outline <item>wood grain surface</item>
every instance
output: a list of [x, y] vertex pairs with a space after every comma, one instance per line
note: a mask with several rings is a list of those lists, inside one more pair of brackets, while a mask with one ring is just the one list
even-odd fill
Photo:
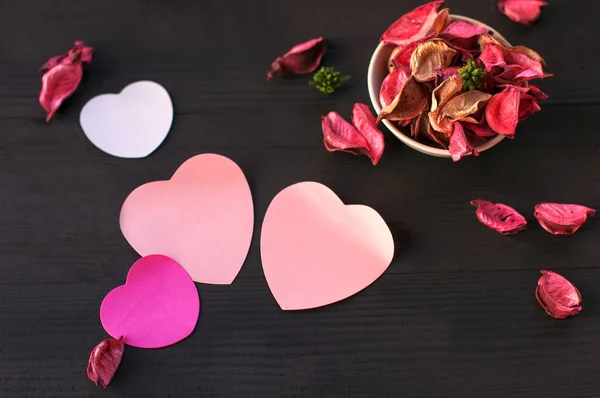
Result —
[[[447, 0], [451, 12], [476, 18], [499, 30], [511, 43], [530, 46], [544, 55], [554, 76], [538, 84], [550, 97], [540, 112], [520, 125], [515, 140], [506, 140], [478, 158], [468, 158], [457, 164], [416, 153], [386, 132], [386, 151], [379, 165], [372, 168], [368, 159], [324, 150], [319, 118], [332, 109], [348, 117], [355, 102], [367, 102], [366, 67], [381, 34], [394, 19], [420, 4], [420, 0], [298, 1], [20, 0], [4, 0], [0, 2], [0, 385], [1, 397], [298, 397], [600, 397], [600, 344], [600, 219], [593, 219], [573, 237], [552, 237], [533, 220], [533, 206], [540, 201], [572, 202], [600, 208], [600, 95], [597, 70], [600, 60], [595, 41], [600, 36], [599, 3], [589, 0], [551, 0], [538, 24], [530, 28], [512, 22], [498, 11], [495, 0]], [[158, 351], [127, 348], [120, 370], [106, 391], [93, 385], [84, 375], [89, 352], [106, 335], [97, 316], [100, 302], [109, 290], [122, 283], [130, 266], [138, 257], [119, 232], [118, 218], [121, 204], [129, 192], [144, 182], [168, 178], [185, 159], [202, 152], [219, 152], [240, 164], [250, 182], [256, 209], [256, 229], [248, 259], [232, 286], [198, 285], [203, 311], [194, 334], [179, 344]], [[346, 202], [373, 206], [387, 220], [396, 241], [396, 256], [388, 271], [368, 289], [340, 303], [313, 311], [288, 313], [281, 311], [270, 294], [262, 272], [259, 248], [260, 226], [270, 200], [284, 187], [306, 179], [326, 183]], [[172, 132], [161, 147], [147, 159], [127, 160], [104, 155], [85, 138], [77, 120], [83, 104], [97, 94], [120, 91], [126, 84], [143, 79], [156, 80], [170, 91], [176, 111]], [[47, 58], [65, 51], [78, 38], [95, 47], [97, 52], [80, 88], [47, 125], [37, 99], [41, 83], [37, 70]], [[327, 39], [329, 51], [323, 62], [353, 76], [347, 88], [328, 98], [307, 86], [308, 77], [266, 80], [270, 62], [296, 43], [321, 35]], [[535, 301], [534, 292], [540, 269], [556, 269], [581, 288], [584, 310], [576, 318], [560, 321], [549, 318]], [[507, 238], [479, 224], [468, 201], [478, 198], [510, 204], [529, 217], [530, 229]]]

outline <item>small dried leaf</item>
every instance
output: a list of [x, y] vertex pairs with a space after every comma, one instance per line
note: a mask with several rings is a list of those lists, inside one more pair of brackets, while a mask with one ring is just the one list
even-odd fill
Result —
[[375, 118], [366, 104], [357, 103], [354, 105], [353, 112], [352, 121], [355, 127], [368, 144], [368, 151], [367, 155], [372, 161], [372, 165], [377, 165], [384, 151], [385, 146], [383, 133], [377, 128], [377, 123]]
[[516, 127], [518, 123], [520, 99], [520, 91], [514, 87], [512, 85], [500, 93], [493, 95], [489, 100], [485, 110], [485, 116], [489, 126], [496, 132], [509, 138], [513, 138], [515, 133]]
[[296, 74], [306, 74], [312, 72], [318, 68], [321, 62], [323, 56], [326, 50], [325, 44], [321, 36], [295, 46], [284, 55], [277, 58], [272, 64], [272, 70], [267, 74], [270, 80], [273, 76], [291, 73]]
[[109, 338], [102, 341], [93, 349], [88, 362], [87, 373], [88, 378], [96, 384], [106, 388], [115, 374], [120, 364], [124, 350], [124, 342], [120, 339]]
[[429, 94], [425, 85], [416, 81], [413, 76], [410, 76], [404, 85], [401, 91], [388, 106], [384, 107], [377, 118], [377, 122], [383, 119], [395, 121], [400, 120], [410, 120], [416, 117], [427, 108], [429, 100]]
[[423, 5], [416, 8], [410, 12], [404, 15], [392, 24], [382, 35], [381, 40], [386, 44], [394, 44], [400, 46], [405, 46], [415, 41], [422, 39], [427, 33], [436, 19], [438, 14], [437, 10], [443, 4], [443, 0], [437, 0]]
[[488, 227], [504, 235], [515, 234], [525, 229], [527, 224], [526, 219], [512, 207], [499, 203], [495, 204], [491, 202], [483, 200], [473, 200], [470, 204], [477, 207], [476, 215], [480, 222], [481, 222]]
[[540, 18], [541, 11], [541, 7], [547, 5], [546, 1], [534, 0], [502, 0], [498, 2], [498, 6], [501, 12], [507, 16], [512, 20], [527, 25], [531, 25]]
[[582, 301], [581, 294], [575, 285], [562, 276], [552, 271], [546, 270], [541, 270], [542, 275], [538, 281], [535, 293], [537, 299], [539, 303], [549, 316], [558, 319], [563, 319], [569, 316], [577, 315], [582, 309], [581, 303]]
[[589, 217], [595, 215], [595, 210], [582, 205], [572, 204], [544, 203], [536, 204], [534, 215], [542, 227], [547, 231], [555, 235], [572, 235], [586, 222]]
[[453, 122], [453, 132], [450, 138], [449, 150], [451, 154], [453, 161], [457, 162], [465, 156], [472, 153], [475, 157], [479, 155], [478, 151], [470, 144], [466, 136], [463, 128], [461, 124], [457, 122]]
[[410, 76], [410, 71], [406, 68], [398, 68], [388, 74], [382, 83], [380, 91], [380, 102], [382, 107], [385, 107], [392, 103], [401, 91]]
[[410, 67], [413, 75], [417, 81], [422, 82], [434, 80], [436, 76], [436, 70], [448, 67], [453, 63], [458, 53], [458, 51], [447, 44], [442, 40], [436, 39], [432, 39], [419, 44], [412, 54], [410, 61]]

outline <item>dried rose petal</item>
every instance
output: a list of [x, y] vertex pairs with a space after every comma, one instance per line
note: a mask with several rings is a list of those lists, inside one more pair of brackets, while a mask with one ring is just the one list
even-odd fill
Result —
[[357, 128], [345, 120], [337, 112], [330, 112], [322, 118], [322, 127], [323, 131], [325, 148], [330, 152], [339, 151], [351, 153], [355, 155], [365, 155], [369, 157], [374, 165], [379, 161], [384, 149], [383, 134], [377, 129], [375, 118], [370, 114], [367, 105], [355, 104], [353, 119], [357, 125]]
[[525, 81], [537, 78], [541, 79], [552, 76], [552, 74], [546, 74], [543, 70], [543, 66], [541, 62], [530, 57], [537, 55], [537, 53], [524, 51], [521, 49], [517, 51], [491, 42], [486, 44], [478, 59], [484, 64], [486, 72], [492, 73], [495, 78], [501, 81], [509, 82], [514, 81]]
[[535, 293], [537, 299], [539, 303], [549, 316], [558, 319], [563, 319], [569, 316], [577, 315], [582, 309], [581, 303], [582, 299], [579, 290], [572, 283], [562, 276], [552, 271], [546, 270], [541, 270], [542, 275], [538, 281]]
[[437, 82], [437, 86], [451, 77], [460, 75], [459, 74], [458, 70], [461, 68], [458, 66], [453, 66], [445, 68], [439, 69], [435, 71], [437, 78], [438, 76]]
[[425, 85], [416, 81], [414, 76], [410, 76], [404, 85], [401, 91], [392, 102], [382, 109], [376, 121], [378, 122], [383, 119], [395, 121], [402, 120], [411, 120], [416, 117], [427, 108], [429, 99], [429, 94]]
[[372, 160], [373, 165], [376, 165], [379, 161], [384, 151], [384, 137], [382, 132], [377, 127], [376, 119], [371, 112], [367, 105], [360, 103], [355, 103], [353, 110], [353, 115], [351, 119], [353, 124], [366, 141], [368, 145], [368, 152], [367, 156]]
[[93, 349], [88, 362], [87, 373], [88, 378], [96, 384], [106, 388], [109, 383], [115, 374], [120, 364], [124, 350], [124, 342], [120, 339], [109, 338], [102, 341]]
[[437, 10], [443, 4], [443, 0], [437, 0], [423, 5], [416, 8], [410, 12], [404, 15], [392, 24], [382, 35], [381, 40], [386, 44], [394, 44], [400, 46], [404, 46], [418, 40], [422, 39], [427, 33], [436, 19], [438, 14]]
[[322, 36], [294, 46], [284, 55], [278, 58], [272, 63], [271, 70], [268, 74], [269, 79], [275, 76], [289, 73], [298, 74], [306, 74], [312, 72], [318, 68], [326, 49]]
[[486, 28], [480, 25], [476, 25], [465, 21], [455, 21], [445, 28], [442, 32], [442, 34], [448, 34], [455, 37], [460, 38], [471, 38], [483, 34], [487, 32]]
[[485, 138], [489, 138], [498, 134], [490, 128], [485, 120], [479, 124], [475, 124], [471, 123], [461, 122], [464, 128], [469, 130], [479, 137]]
[[42, 88], [39, 97], [39, 101], [42, 107], [46, 110], [47, 114], [46, 121], [49, 121], [65, 99], [72, 95], [77, 88], [81, 80], [83, 71], [82, 65], [91, 62], [93, 51], [93, 47], [86, 47], [82, 41], [76, 41], [73, 48], [66, 53], [58, 56], [53, 57], [44, 64], [40, 70], [43, 73], [42, 78]]
[[421, 42], [417, 41], [408, 45], [400, 50], [396, 54], [392, 60], [392, 62], [396, 68], [405, 67], [409, 67], [411, 57], [414, 51]]
[[410, 67], [413, 75], [417, 81], [422, 82], [433, 80], [436, 76], [435, 70], [449, 67], [453, 63], [458, 53], [458, 51], [447, 44], [442, 40], [436, 39], [432, 39], [419, 44], [412, 54], [410, 61]]
[[399, 53], [404, 49], [400, 46], [396, 46], [392, 51], [388, 59], [388, 72], [390, 73], [397, 69], [397, 65], [395, 64], [394, 60]]
[[[455, 96], [451, 99], [442, 107], [441, 116], [449, 118], [452, 121], [465, 121], [471, 123], [481, 123], [483, 116], [483, 109], [492, 96], [490, 94], [482, 92], [478, 90], [467, 92], [463, 92]], [[478, 113], [480, 117], [476, 117]]]
[[518, 123], [520, 99], [520, 91], [512, 85], [500, 93], [494, 95], [490, 98], [485, 110], [485, 116], [489, 126], [496, 132], [509, 138], [514, 138], [516, 127]]
[[457, 162], [465, 156], [472, 153], [475, 157], [479, 155], [478, 151], [470, 144], [466, 136], [463, 128], [461, 124], [457, 122], [453, 122], [453, 132], [450, 138], [449, 150], [451, 154], [453, 161]]
[[401, 91], [404, 85], [410, 76], [410, 71], [406, 68], [398, 68], [388, 74], [382, 83], [380, 91], [380, 102], [382, 107], [386, 107], [387, 105], [391, 104], [396, 97]]
[[585, 206], [574, 204], [544, 203], [536, 204], [534, 215], [538, 220], [541, 226], [547, 231], [555, 235], [572, 235], [586, 222], [589, 217], [595, 215], [595, 209], [589, 208]]
[[470, 204], [477, 207], [476, 215], [480, 222], [481, 222], [488, 227], [504, 235], [515, 234], [525, 229], [527, 224], [525, 217], [520, 214], [513, 208], [503, 204], [497, 203], [495, 204], [485, 200], [473, 200]]
[[435, 33], [438, 34], [444, 30], [449, 20], [449, 10], [450, 9], [446, 8], [439, 11], [434, 21], [431, 25], [430, 30]]
[[502, 0], [498, 2], [498, 6], [501, 12], [507, 16], [512, 20], [527, 25], [531, 25], [540, 18], [541, 11], [540, 7], [548, 5], [545, 1], [535, 0]]

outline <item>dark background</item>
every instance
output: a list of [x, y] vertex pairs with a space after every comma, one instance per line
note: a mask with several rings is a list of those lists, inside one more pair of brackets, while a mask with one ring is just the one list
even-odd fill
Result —
[[[312, 397], [600, 397], [600, 320], [599, 219], [593, 219], [573, 237], [554, 237], [543, 230], [532, 217], [534, 204], [543, 201], [572, 202], [600, 208], [600, 96], [598, 89], [600, 6], [595, 1], [551, 0], [538, 24], [531, 28], [514, 23], [497, 10], [496, 1], [448, 0], [452, 13], [470, 16], [497, 28], [512, 43], [530, 46], [544, 55], [554, 76], [538, 84], [550, 97], [540, 113], [519, 125], [515, 141], [506, 140], [478, 158], [469, 157], [457, 164], [412, 151], [386, 131], [386, 151], [379, 165], [373, 168], [368, 159], [324, 150], [319, 118], [332, 109], [349, 118], [354, 102], [368, 102], [366, 68], [381, 33], [397, 18], [422, 1], [190, 1], [126, 0], [69, 1], [3, 0], [0, 7], [0, 396], [91, 396]], [[187, 158], [206, 151], [224, 154], [239, 164], [249, 180], [256, 207], [256, 229], [248, 259], [232, 286], [198, 285], [203, 309], [196, 330], [189, 338], [167, 349], [146, 350], [127, 347], [120, 369], [107, 390], [95, 386], [84, 376], [89, 352], [106, 335], [99, 321], [98, 307], [108, 291], [123, 283], [129, 267], [138, 257], [119, 232], [118, 217], [122, 202], [133, 188], [152, 180], [167, 179]], [[328, 184], [345, 202], [370, 204], [386, 219], [396, 240], [396, 257], [386, 273], [368, 289], [340, 303], [312, 311], [284, 313], [272, 298], [262, 272], [259, 248], [260, 225], [270, 200], [284, 187], [308, 179]], [[157, 151], [144, 160], [117, 159], [101, 152], [84, 137], [78, 119], [83, 104], [98, 94], [120, 91], [126, 84], [145, 78], [159, 82], [171, 93], [176, 114], [170, 135]], [[324, 62], [354, 77], [346, 89], [328, 98], [307, 85], [308, 77], [266, 80], [270, 62], [293, 45], [319, 35], [326, 37], [329, 50]], [[37, 99], [40, 86], [38, 67], [50, 57], [66, 51], [77, 38], [96, 48], [96, 54], [80, 88], [47, 125]], [[574, 319], [553, 320], [540, 308], [533, 295], [540, 269], [560, 271], [581, 289], [584, 311]], [[529, 230], [508, 238], [480, 225], [468, 202], [476, 197], [511, 204], [530, 219]]]

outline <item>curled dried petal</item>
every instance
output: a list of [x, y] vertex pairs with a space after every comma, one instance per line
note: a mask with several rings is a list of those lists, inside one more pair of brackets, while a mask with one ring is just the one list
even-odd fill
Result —
[[384, 151], [384, 137], [382, 132], [377, 127], [377, 123], [375, 118], [367, 105], [360, 103], [355, 103], [353, 110], [352, 121], [355, 127], [368, 144], [368, 151], [367, 155], [371, 160], [374, 166], [378, 163]]
[[45, 73], [42, 77], [42, 87], [39, 98], [40, 103], [47, 113], [46, 121], [49, 121], [65, 99], [72, 95], [81, 81], [82, 75], [82, 66], [79, 64], [58, 64]]
[[394, 61], [394, 60], [399, 53], [403, 50], [403, 47], [397, 46], [392, 50], [388, 59], [388, 72], [390, 73], [394, 71], [397, 67]]
[[481, 25], [476, 25], [469, 22], [463, 21], [455, 21], [446, 27], [441, 33], [446, 34], [459, 38], [470, 38], [486, 33], [487, 29]]
[[574, 204], [544, 203], [540, 203], [535, 206], [534, 215], [542, 227], [547, 231], [555, 235], [572, 235], [586, 222], [589, 217], [595, 215], [595, 209], [580, 205]]
[[435, 72], [438, 78], [437, 81], [438, 85], [447, 80], [451, 77], [460, 75], [459, 74], [458, 70], [459, 72], [460, 67], [458, 66], [453, 66], [449, 67], [436, 70]]
[[443, 107], [451, 98], [462, 91], [463, 83], [459, 75], [455, 75], [450, 77], [434, 89], [432, 93], [432, 102], [431, 111], [435, 111], [439, 108]]
[[42, 107], [46, 110], [47, 114], [46, 121], [49, 121], [65, 99], [72, 95], [77, 88], [81, 80], [83, 71], [82, 65], [90, 63], [93, 55], [93, 47], [86, 47], [82, 41], [76, 41], [73, 48], [66, 53], [51, 58], [41, 67], [40, 72], [42, 72], [42, 88], [40, 92], [39, 101]]
[[383, 108], [378, 116], [377, 121], [378, 122], [383, 119], [392, 120], [410, 120], [416, 117], [427, 108], [429, 99], [429, 94], [425, 85], [415, 80], [414, 76], [411, 75], [405, 83], [401, 91], [390, 104]]
[[398, 68], [393, 71], [386, 76], [382, 83], [380, 91], [380, 102], [382, 107], [386, 107], [387, 105], [391, 104], [396, 97], [401, 91], [404, 85], [410, 76], [410, 71], [406, 68]]
[[538, 281], [535, 293], [537, 299], [539, 303], [549, 316], [558, 319], [563, 319], [569, 316], [577, 315], [582, 309], [581, 303], [582, 301], [581, 294], [575, 285], [562, 276], [552, 271], [546, 270], [541, 270], [542, 275]]
[[405, 46], [410, 43], [422, 39], [427, 33], [436, 19], [438, 14], [437, 10], [443, 4], [443, 0], [437, 0], [423, 5], [416, 8], [410, 12], [404, 15], [392, 24], [382, 35], [381, 40], [386, 44], [393, 44], [401, 46]]
[[458, 51], [447, 44], [442, 40], [436, 39], [432, 39], [419, 44], [412, 54], [410, 61], [410, 67], [413, 75], [417, 81], [422, 82], [433, 80], [436, 76], [436, 70], [448, 67], [453, 63], [458, 53]]
[[493, 95], [489, 100], [485, 110], [485, 116], [489, 126], [496, 132], [509, 138], [513, 138], [515, 133], [516, 127], [518, 123], [520, 98], [520, 91], [513, 86], [511, 86], [500, 93]]
[[453, 132], [450, 138], [449, 150], [451, 154], [453, 161], [457, 162], [465, 156], [472, 153], [475, 157], [479, 155], [478, 151], [470, 144], [466, 136], [463, 128], [461, 124], [457, 122], [453, 122]]
[[534, 0], [502, 0], [498, 2], [498, 6], [501, 12], [507, 16], [512, 20], [527, 25], [531, 25], [540, 18], [541, 11], [541, 7], [547, 5], [546, 1]]
[[88, 378], [96, 384], [106, 388], [109, 383], [115, 374], [120, 364], [124, 350], [124, 342], [120, 339], [110, 338], [102, 341], [92, 351], [88, 362], [87, 373]]
[[492, 229], [504, 235], [515, 234], [525, 229], [527, 224], [526, 219], [512, 207], [498, 203], [495, 204], [485, 200], [473, 200], [470, 204], [477, 207], [476, 215], [480, 222]]
[[463, 127], [473, 132], [479, 137], [485, 138], [489, 138], [498, 134], [490, 128], [485, 120], [481, 123], [477, 124], [462, 122]]
[[392, 60], [392, 62], [396, 68], [404, 67], [408, 68], [410, 64], [410, 60], [412, 55], [414, 51], [420, 43], [419, 41], [409, 44], [396, 53], [395, 57]]
[[[453, 121], [465, 121], [471, 123], [481, 123], [482, 112], [483, 109], [492, 96], [490, 94], [477, 90], [460, 93], [452, 98], [443, 106], [441, 111], [442, 117], [446, 117]], [[476, 114], [481, 113], [479, 120], [471, 116]]]
[[275, 76], [289, 73], [298, 74], [306, 74], [312, 72], [318, 68], [321, 62], [323, 56], [326, 50], [325, 44], [321, 36], [295, 46], [284, 55], [278, 58], [272, 63], [271, 70], [268, 74], [269, 79]]
[[378, 162], [383, 152], [384, 148], [383, 134], [377, 128], [375, 119], [371, 114], [367, 106], [363, 104], [356, 104], [354, 108], [353, 119], [356, 125], [356, 127], [345, 120], [336, 112], [331, 112], [322, 118], [322, 127], [323, 131], [325, 148], [330, 152], [339, 151], [351, 153], [355, 155], [365, 155], [369, 157], [374, 165]]
[[478, 59], [484, 64], [486, 72], [492, 73], [495, 78], [501, 81], [507, 82], [514, 81], [525, 81], [537, 78], [541, 79], [552, 76], [552, 74], [546, 74], [543, 70], [543, 66], [541, 62], [529, 56], [535, 56], [535, 53], [519, 50], [519, 51], [495, 44], [490, 42], [486, 44]]
[[437, 34], [441, 33], [446, 27], [448, 23], [449, 19], [449, 10], [450, 9], [446, 8], [439, 11], [435, 19], [430, 28], [430, 30]]

